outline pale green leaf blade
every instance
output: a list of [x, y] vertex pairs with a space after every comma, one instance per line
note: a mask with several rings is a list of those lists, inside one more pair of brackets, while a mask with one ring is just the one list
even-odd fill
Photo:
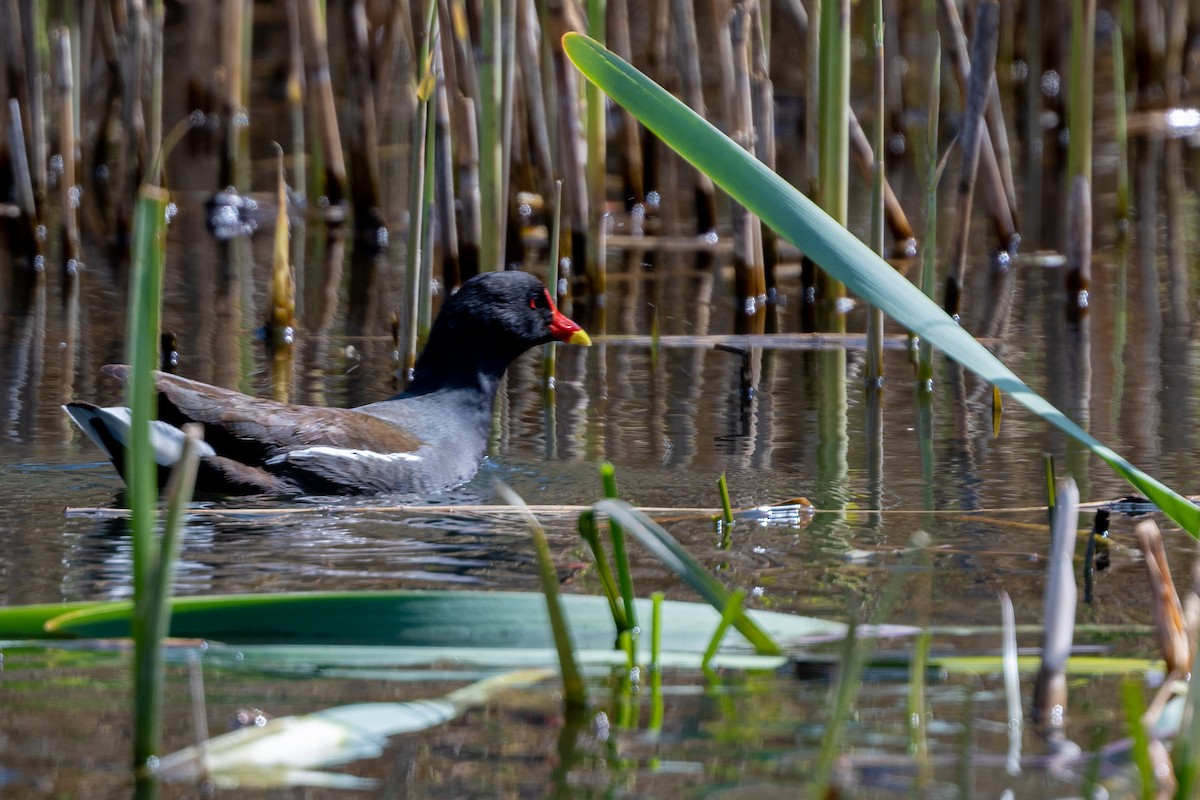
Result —
[[1133, 465], [1091, 435], [1031, 389], [941, 309], [862, 242], [785, 181], [677, 99], [595, 41], [578, 33], [568, 33], [563, 40], [564, 50], [580, 71], [684, 158], [710, 176], [726, 192], [858, 295], [943, 351], [950, 358], [1013, 397], [1018, 402], [1087, 447], [1158, 506], [1193, 537], [1200, 537], [1200, 508]]

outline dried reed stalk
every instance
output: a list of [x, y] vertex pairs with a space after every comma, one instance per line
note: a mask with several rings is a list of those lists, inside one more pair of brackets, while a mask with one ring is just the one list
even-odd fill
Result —
[[[1004, 187], [1006, 182], [1001, 172], [992, 139], [987, 135], [980, 137], [979, 154], [975, 158], [982, 167], [984, 195], [991, 213], [999, 247], [1006, 250], [1013, 247], [1017, 236], [1015, 213], [1009, 205], [1009, 194]], [[948, 52], [954, 65], [961, 96], [966, 106], [971, 104], [969, 84], [974, 57], [969, 55], [966, 37], [956, 8], [952, 0], [939, 0], [938, 9], [942, 25], [947, 32], [947, 42]], [[984, 98], [977, 98], [982, 112], [986, 103], [990, 103], [991, 87], [984, 85]], [[998, 20], [996, 33], [992, 34], [992, 64], [985, 68], [989, 77], [994, 69], [995, 40], [998, 32]], [[978, 40], [983, 14], [981, 6], [977, 19], [973, 40]], [[991, 118], [987, 116], [982, 124], [992, 125]]]
[[[640, 126], [631, 112], [622, 108], [619, 113], [619, 147], [624, 200], [627, 210], [644, 202], [645, 194]], [[618, 56], [633, 64], [627, 0], [610, 0], [609, 6], [611, 23], [609, 31], [609, 46]]]
[[[678, 41], [679, 73], [681, 79], [683, 101], [702, 118], [707, 116], [702, 87], [699, 48], [693, 4], [690, 0], [670, 0], [672, 24], [677, 28]], [[716, 223], [715, 188], [711, 179], [702, 172], [695, 171], [693, 188], [696, 218], [696, 232], [702, 234], [712, 231]]]
[[1077, 593], [1073, 565], [1079, 497], [1074, 481], [1069, 479], [1058, 483], [1051, 525], [1051, 550], [1048, 561], [1043, 617], [1044, 634], [1041, 665], [1037, 676], [1031, 716], [1034, 721], [1052, 731], [1061, 729], [1065, 723], [1067, 696], [1066, 666], [1073, 639]]
[[[569, 234], [571, 263], [577, 263], [584, 259], [587, 250], [586, 235], [588, 228], [589, 209], [585, 173], [586, 155], [580, 128], [579, 96], [577, 71], [566, 59], [560, 44], [562, 37], [567, 31], [585, 29], [574, 15], [574, 7], [558, 0], [552, 0], [548, 4], [548, 13], [543, 23], [543, 30], [549, 30], [557, 93], [556, 111], [558, 122], [557, 138], [558, 172], [563, 181], [564, 206], [566, 210], [564, 232]], [[569, 281], [570, 277], [564, 268], [563, 277]]]
[[327, 35], [320, 0], [303, 0], [300, 18], [308, 83], [313, 93], [318, 132], [320, 137], [325, 169], [325, 195], [328, 200], [330, 212], [334, 213], [346, 197], [347, 174], [338, 125], [330, 71]]
[[[735, 280], [738, 302], [742, 312], [738, 319], [738, 323], [748, 323], [746, 333], [762, 333], [765, 316], [766, 285], [762, 251], [761, 221], [738, 203], [732, 203], [734, 239], [734, 256]], [[731, 137], [745, 149], [754, 151], [756, 136], [754, 126], [750, 75], [749, 42], [750, 12], [740, 3], [733, 10], [723, 36], [728, 35], [733, 64], [732, 85], [727, 93], [728, 108]]]
[[21, 35], [24, 40], [25, 78], [28, 84], [26, 93], [28, 118], [26, 126], [26, 134], [29, 158], [29, 165], [37, 204], [40, 208], [47, 196], [48, 176], [48, 149], [46, 136], [45, 99], [42, 86], [43, 56], [39, 43], [42, 39], [37, 26], [42, 17], [39, 0], [19, 0], [20, 12]]
[[347, 42], [348, 82], [348, 101], [346, 108], [349, 124], [347, 148], [350, 166], [349, 178], [356, 227], [364, 233], [387, 227], [382, 208], [380, 184], [379, 140], [375, 102], [375, 82], [370, 55], [368, 22], [364, 0], [354, 0], [343, 4]]
[[1091, 278], [1092, 232], [1092, 210], [1089, 180], [1085, 175], [1077, 174], [1072, 180], [1068, 204], [1067, 259], [1066, 286], [1068, 295], [1067, 300], [1068, 309], [1073, 313], [1084, 313], [1088, 306], [1088, 294]]
[[[769, 53], [766, 41], [768, 35], [764, 30], [761, 5], [756, 2], [751, 5], [751, 32], [750, 41], [752, 66], [751, 79], [752, 106], [754, 115], [753, 124], [755, 132], [754, 148], [756, 157], [773, 171], [776, 166], [775, 114], [774, 88], [770, 76]], [[760, 243], [758, 249], [761, 253], [766, 291], [769, 298], [777, 293], [776, 268], [779, 262], [778, 237], [772, 228], [758, 224], [758, 232]]]
[[1188, 674], [1191, 670], [1193, 651], [1183, 613], [1183, 608], [1172, 579], [1161, 533], [1153, 520], [1147, 520], [1137, 526], [1136, 531], [1143, 554], [1152, 593], [1152, 608], [1168, 673], [1179, 675]]
[[533, 0], [520, 0], [517, 19], [517, 62], [522, 84], [528, 128], [530, 159], [537, 173], [538, 189], [542, 196], [547, 213], [554, 213], [556, 192], [554, 162], [548, 114], [546, 88], [542, 81], [543, 70], [540, 61], [540, 48], [541, 30]]
[[70, 35], [66, 28], [58, 27], [51, 32], [53, 55], [53, 83], [58, 102], [59, 124], [59, 147], [62, 165], [59, 181], [59, 188], [62, 211], [62, 248], [64, 291], [68, 294], [73, 293], [77, 280], [80, 255], [78, 213], [80, 190], [77, 172], [78, 146], [75, 136], [73, 77]]
[[[905, 255], [911, 255], [915, 249], [915, 233], [886, 176], [883, 181], [884, 218], [891, 232], [894, 242], [894, 252]], [[852, 108], [849, 112], [850, 150], [861, 174], [868, 180], [872, 179], [876, 154]]]
[[989, 1], [981, 4], [972, 45], [970, 83], [960, 140], [962, 147], [962, 161], [956, 196], [955, 234], [952, 242], [949, 270], [946, 281], [944, 307], [947, 313], [956, 317], [959, 313], [963, 282], [966, 266], [966, 254], [975, 183], [981, 154], [990, 144], [985, 134], [983, 110], [988, 94], [988, 85], [992, 81], [997, 42], [999, 15], [998, 4]]
[[[453, 142], [446, 74], [445, 70], [439, 70], [435, 89], [434, 106], [434, 136], [435, 140], [434, 181], [435, 206], [438, 219], [437, 229], [441, 254], [442, 279], [447, 291], [455, 290], [462, 282], [459, 259], [459, 250], [455, 208]], [[452, 55], [439, 38], [437, 45], [437, 55], [441, 63], [454, 60]]]

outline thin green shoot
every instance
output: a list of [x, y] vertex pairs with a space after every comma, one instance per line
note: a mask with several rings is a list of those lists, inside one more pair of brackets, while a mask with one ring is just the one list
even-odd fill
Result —
[[1051, 528], [1054, 527], [1055, 510], [1057, 503], [1057, 486], [1055, 476], [1056, 471], [1054, 458], [1052, 454], [1048, 453], [1043, 453], [1045, 486], [1048, 514], [1048, 521]]
[[1126, 723], [1132, 740], [1132, 759], [1140, 777], [1140, 795], [1143, 800], [1153, 800], [1157, 795], [1155, 774], [1149, 744], [1149, 736], [1143, 721], [1146, 710], [1142, 687], [1139, 682], [1127, 679], [1122, 682], [1122, 700]]
[[704, 673], [709, 676], [713, 674], [710, 666], [712, 659], [716, 654], [729, 628], [735, 619], [742, 614], [744, 600], [746, 596], [746, 591], [739, 589], [732, 593], [722, 613], [721, 619], [711, 638], [701, 661], [701, 668]]
[[734, 523], [734, 519], [732, 506], [726, 476], [723, 471], [718, 480], [718, 489], [720, 496], [722, 511], [721, 520], [726, 528], [731, 527]]
[[584, 709], [587, 704], [586, 688], [577, 664], [566, 619], [559, 601], [559, 581], [544, 529], [519, 495], [505, 484], [497, 482], [496, 487], [500, 495], [512, 505], [525, 511], [526, 520], [533, 537], [542, 588], [546, 600], [547, 612], [553, 632], [563, 681], [564, 703], [568, 713]]
[[[595, 510], [618, 520], [626, 531], [634, 535], [663, 563], [687, 583], [714, 608], [723, 613], [729, 602], [731, 592], [702, 565], [664, 529], [643, 513], [622, 500], [606, 499], [595, 504]], [[782, 655], [782, 649], [749, 615], [742, 613], [737, 616], [734, 626], [750, 643], [760, 655]]]
[[917, 636], [911, 658], [909, 670], [908, 714], [909, 724], [909, 751], [916, 764], [916, 788], [923, 789], [928, 786], [932, 778], [932, 766], [928, 749], [926, 732], [928, 716], [926, 712], [925, 674], [932, 637], [927, 628]]
[[615, 626], [618, 632], [628, 629], [623, 603], [600, 536], [595, 511], [590, 508], [581, 512], [578, 521], [578, 530], [590, 549], [602, 590], [609, 604]]
[[[637, 626], [635, 603], [635, 596], [626, 544], [625, 534], [619, 522], [610, 517], [609, 524], [615, 565], [620, 593], [623, 603], [625, 618], [625, 629], [635, 630]], [[600, 465], [600, 471], [604, 495], [608, 499], [619, 499], [614, 466], [609, 462], [605, 462]]]

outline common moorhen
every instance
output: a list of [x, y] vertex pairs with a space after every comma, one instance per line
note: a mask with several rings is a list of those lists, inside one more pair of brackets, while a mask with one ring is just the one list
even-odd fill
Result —
[[[588, 333], [558, 310], [545, 286], [531, 274], [512, 271], [484, 273], [468, 280], [445, 303], [435, 321], [408, 390], [392, 398], [351, 409], [283, 404], [164, 373], [156, 373], [159, 420], [153, 423], [152, 440], [162, 481], [180, 456], [184, 435], [179, 426], [194, 421], [205, 427], [196, 490], [226, 494], [362, 494], [371, 493], [436, 494], [471, 479], [484, 457], [496, 387], [509, 364], [526, 350], [554, 340], [589, 346]], [[75, 401], [63, 407], [82, 430], [103, 449], [121, 473], [131, 414], [125, 407], [104, 408]], [[103, 372], [125, 381], [129, 366], [108, 365]]]

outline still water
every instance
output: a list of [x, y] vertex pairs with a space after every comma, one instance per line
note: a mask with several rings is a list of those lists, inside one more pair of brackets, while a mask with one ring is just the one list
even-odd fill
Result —
[[[1047, 537], [1041, 487], [1045, 452], [1076, 472], [1084, 500], [1112, 499], [1129, 491], [1122, 481], [1010, 403], [994, 439], [990, 390], [940, 361], [933, 393], [931, 470], [924, 471], [911, 366], [899, 336], [887, 351], [882, 436], [871, 443], [861, 349], [722, 338], [719, 348], [703, 336], [730, 333], [735, 319], [724, 249], [698, 266], [695, 253], [651, 250], [613, 250], [605, 336], [589, 349], [559, 347], [556, 392], [547, 409], [536, 353], [512, 367], [499, 404], [492, 453], [474, 481], [428, 504], [494, 504], [494, 480], [504, 480], [533, 504], [585, 504], [599, 497], [596, 463], [613, 461], [623, 497], [637, 506], [716, 507], [716, 478], [726, 473], [735, 507], [810, 499], [817, 512], [740, 522], [726, 548], [705, 515], [663, 513], [667, 527], [730, 587], [747, 590], [751, 606], [842, 620], [854, 610], [867, 617], [893, 580], [904, 588], [885, 621], [933, 628], [935, 655], [996, 653], [999, 591], [1013, 597], [1023, 647], [1037, 647]], [[379, 780], [383, 796], [541, 796], [557, 789], [570, 794], [790, 796], [806, 781], [828, 717], [829, 668], [809, 665], [798, 672], [731, 674], [718, 686], [667, 673], [665, 727], [653, 736], [643, 728], [592, 727], [569, 736], [560, 728], [554, 687], [521, 690], [433, 731], [395, 738], [384, 756], [346, 769]], [[68, 426], [58, 404], [74, 396], [116, 402], [121, 390], [97, 377], [99, 365], [122, 359], [121, 275], [97, 252], [84, 279], [76, 323], [51, 274], [34, 294], [29, 312], [3, 318], [4, 436], [0, 451], [0, 602], [6, 604], [128, 597], [131, 563], [126, 524], [101, 512], [123, 505], [122, 484], [96, 449]], [[1021, 376], [1118, 450], [1186, 494], [1192, 487], [1195, 361], [1188, 303], [1172, 302], [1189, 272], [1150, 216], [1122, 243], [1102, 232], [1088, 316], [1067, 321], [1061, 271], [1030, 258], [1002, 278], [976, 276], [964, 321], [987, 316], [997, 281], [1011, 293], [1011, 315], [992, 331], [996, 350]], [[178, 594], [405, 588], [534, 590], [537, 583], [528, 535], [521, 524], [487, 515], [384, 511], [396, 498], [202, 501], [185, 529]], [[128, 786], [127, 654], [4, 648], [1, 784], [27, 797], [122, 797]], [[255, 335], [265, 304], [269, 236], [219, 243], [207, 234], [198, 198], [183, 198], [171, 228], [164, 327], [177, 335], [181, 375], [267, 393], [268, 361]], [[1060, 774], [1040, 764], [1041, 742], [1026, 732], [1026, 768], [1011, 775], [1000, 677], [949, 675], [933, 670], [926, 700], [933, 795], [954, 794], [964, 781], [989, 794], [1012, 788], [1021, 796], [1069, 795], [1084, 767]], [[465, 668], [397, 682], [374, 675], [289, 674], [269, 665], [241, 670], [202, 655], [208, 728], [216, 734], [246, 706], [280, 716], [348, 703], [437, 696], [481, 676]], [[371, 333], [350, 335], [343, 308], [328, 309], [325, 330], [299, 334], [296, 401], [355, 405], [392, 394], [396, 364], [383, 320], [398, 301], [398, 258], [384, 250]], [[907, 718], [909, 640], [883, 642], [897, 666], [870, 670], [846, 739], [844, 769], [866, 797], [905, 794], [915, 781]], [[1144, 570], [1128, 519], [1114, 516], [1110, 564], [1078, 616], [1096, 632], [1076, 638], [1082, 652], [1156, 657]], [[1123, 736], [1113, 677], [1074, 683], [1068, 734], [1086, 748]], [[544, 520], [567, 592], [599, 592], [570, 516]], [[174, 649], [168, 679], [168, 749], [194, 742], [183, 647]], [[695, 599], [665, 568], [635, 548], [637, 590]], [[773, 310], [782, 334], [799, 329], [797, 270], [783, 270], [786, 303]], [[1195, 548], [1187, 536], [1160, 519], [1181, 585]], [[918, 529], [933, 537], [927, 558], [902, 563], [900, 552]], [[664, 339], [660, 349], [619, 335], [650, 333], [655, 319]], [[605, 698], [610, 675], [592, 673], [595, 696]], [[836, 660], [837, 647], [816, 647], [803, 656]], [[280, 509], [267, 517], [232, 513], [244, 507]], [[309, 278], [305, 302], [320, 302]]]

